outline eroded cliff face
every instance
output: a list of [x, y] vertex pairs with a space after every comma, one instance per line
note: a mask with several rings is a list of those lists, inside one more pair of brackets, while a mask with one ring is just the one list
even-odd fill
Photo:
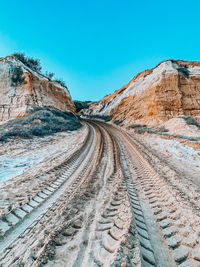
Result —
[[[12, 56], [9, 56], [4, 58], [0, 58], [0, 121], [4, 121], [15, 118], [20, 117], [25, 115], [27, 111], [32, 107], [48, 107], [64, 111], [68, 111], [75, 112], [75, 107], [70, 95], [68, 89], [62, 86], [56, 82], [50, 81], [44, 76], [33, 71], [29, 68], [24, 65], [23, 63]], [[13, 68], [18, 66], [22, 68], [24, 77], [24, 81], [16, 86], [13, 85], [11, 79]]]
[[126, 85], [112, 94], [107, 96], [95, 104], [91, 105], [88, 114], [94, 114], [111, 115], [114, 121], [118, 120], [123, 122], [124, 125], [130, 125], [134, 123], [137, 123], [149, 125], [157, 125], [174, 117], [185, 115], [190, 115], [198, 121], [200, 121], [200, 62], [182, 61], [167, 60], [159, 64], [154, 68], [140, 73], [135, 77]]

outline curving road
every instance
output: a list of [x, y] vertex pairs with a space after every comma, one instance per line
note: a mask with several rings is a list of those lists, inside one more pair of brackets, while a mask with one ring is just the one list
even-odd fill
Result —
[[[82, 147], [72, 155], [70, 159], [55, 168], [61, 170], [61, 174], [57, 177], [27, 203], [21, 207], [13, 210], [0, 220], [0, 266], [97, 266], [157, 266], [164, 267], [179, 266], [183, 267], [190, 266], [200, 266], [200, 250], [199, 213], [200, 207], [199, 203], [200, 197], [199, 191], [194, 189], [190, 182], [190, 187], [193, 191], [192, 198], [188, 193], [188, 182], [175, 175], [173, 171], [132, 136], [114, 126], [95, 120], [82, 120], [89, 128], [88, 135]], [[159, 169], [158, 165], [162, 167], [162, 173]]]

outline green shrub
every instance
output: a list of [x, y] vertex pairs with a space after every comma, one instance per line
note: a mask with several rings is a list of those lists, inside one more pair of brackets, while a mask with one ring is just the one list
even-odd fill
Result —
[[134, 124], [129, 127], [136, 130], [135, 131], [135, 132], [140, 134], [143, 133], [147, 132], [148, 133], [156, 134], [167, 135], [168, 130], [164, 127], [147, 127], [146, 125]]
[[54, 81], [58, 83], [62, 86], [67, 88], [67, 84], [66, 86], [65, 80], [64, 82], [62, 79], [55, 79]]
[[82, 101], [74, 100], [74, 103], [76, 108], [76, 112], [78, 112], [82, 110], [83, 109], [88, 109], [90, 105], [91, 101]]
[[47, 72], [46, 70], [45, 76], [50, 80], [52, 79], [55, 74], [51, 72]]
[[49, 108], [40, 108], [35, 108], [27, 114], [27, 116], [8, 121], [7, 123], [0, 125], [0, 141], [5, 142], [9, 139], [14, 137], [27, 138], [31, 138], [35, 136], [41, 137], [59, 132], [68, 131], [73, 131], [78, 129], [82, 126], [78, 118], [73, 114], [69, 112], [63, 112], [58, 110], [54, 110]]
[[111, 116], [100, 115], [98, 114], [96, 115], [87, 115], [87, 117], [92, 119], [92, 118], [96, 119], [94, 118], [98, 119], [101, 119], [105, 121], [106, 122], [110, 121], [112, 118]]
[[134, 124], [129, 127], [134, 129], [136, 128], [147, 127], [145, 125], [135, 124]]
[[20, 53], [16, 52], [18, 53], [14, 53], [11, 55], [15, 57], [19, 60], [25, 65], [34, 71], [38, 72], [40, 73], [42, 68], [41, 65], [40, 60], [38, 59], [33, 59], [35, 58], [25, 56], [25, 53]]
[[[133, 125], [129, 127], [135, 129], [135, 132], [139, 134], [145, 133], [156, 134], [169, 137], [185, 139], [191, 141], [199, 141], [200, 139], [200, 137], [191, 137], [180, 135], [174, 135], [167, 133], [169, 131], [165, 128], [163, 127], [151, 127], [149, 128], [144, 125], [136, 124]], [[188, 116], [187, 117], [183, 117], [185, 118], [187, 123], [190, 124], [195, 125], [199, 127], [200, 127], [200, 123], [199, 125], [192, 117]]]
[[[20, 61], [26, 66], [32, 70], [41, 74], [48, 78], [50, 80], [52, 80], [54, 73], [50, 72], [46, 72], [45, 74], [42, 74], [42, 67], [39, 59], [36, 59], [32, 57], [28, 57], [23, 53], [16, 52], [11, 55], [13, 56]], [[55, 79], [54, 81], [58, 82], [60, 85], [67, 88], [66, 84], [64, 83], [66, 82], [61, 79]]]
[[117, 120], [113, 122], [117, 125], [118, 125], [122, 123], [122, 121], [118, 120]]
[[199, 128], [200, 128], [200, 124], [194, 119], [190, 116], [185, 116], [184, 118], [187, 124], [190, 125], [194, 125]]
[[19, 84], [23, 83], [25, 78], [23, 73], [23, 69], [19, 66], [14, 66], [11, 71], [11, 85], [13, 86], [17, 86]]
[[187, 67], [183, 68], [185, 67], [180, 67], [179, 69], [178, 67], [178, 72], [186, 76], [187, 77], [189, 77], [190, 72], [189, 71]]

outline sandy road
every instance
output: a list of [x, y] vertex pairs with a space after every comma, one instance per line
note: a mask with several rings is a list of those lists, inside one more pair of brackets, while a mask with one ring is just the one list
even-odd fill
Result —
[[162, 267], [175, 266], [200, 266], [200, 235], [199, 202], [200, 196], [198, 191], [194, 191], [192, 201], [182, 189], [187, 190], [187, 181], [181, 179], [178, 184], [173, 175], [167, 178], [156, 170], [147, 156], [150, 152], [131, 136], [115, 127], [99, 121], [87, 121], [90, 129], [88, 136], [82, 148], [74, 154], [70, 160], [63, 167], [63, 174], [44, 190], [19, 211], [12, 211], [4, 220], [0, 221], [0, 226], [3, 230], [0, 245], [1, 254], [0, 259], [1, 266], [131, 266], [158, 266]]

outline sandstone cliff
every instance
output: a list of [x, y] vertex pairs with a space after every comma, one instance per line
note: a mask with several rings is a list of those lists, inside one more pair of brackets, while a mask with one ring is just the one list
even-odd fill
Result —
[[123, 125], [130, 125], [134, 123], [137, 123], [149, 125], [157, 125], [174, 117], [186, 115], [190, 115], [198, 121], [200, 120], [200, 62], [185, 61], [179, 60], [168, 60], [162, 62], [152, 69], [147, 70], [138, 74], [127, 84], [112, 94], [105, 97], [100, 101], [90, 106], [90, 108], [87, 113], [92, 114], [111, 115], [114, 122], [115, 120], [123, 121]]
[[[53, 81], [49, 81], [46, 77], [33, 71], [13, 56], [9, 56], [4, 58], [0, 58], [0, 121], [3, 121], [14, 118], [24, 116], [28, 110], [32, 107], [48, 107], [64, 111], [68, 111], [75, 112], [75, 107], [73, 103], [69, 92], [67, 88], [62, 86], [58, 83]], [[12, 84], [11, 77], [13, 69], [20, 66], [23, 71], [24, 81], [19, 84], [15, 85]]]

